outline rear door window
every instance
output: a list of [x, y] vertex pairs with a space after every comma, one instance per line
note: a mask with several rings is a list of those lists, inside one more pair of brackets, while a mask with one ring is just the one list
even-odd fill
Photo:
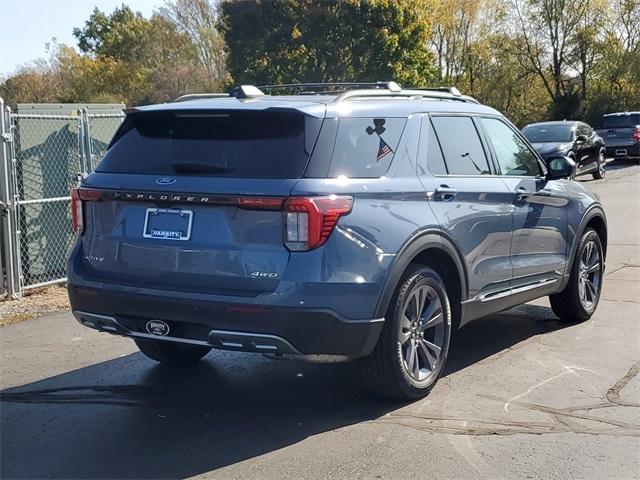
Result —
[[129, 115], [114, 138], [107, 153], [95, 170], [99, 172], [171, 175], [194, 175], [251, 178], [300, 178], [304, 172], [314, 143], [317, 137], [321, 121], [298, 112], [238, 111], [167, 111], [161, 112], [135, 112]]
[[435, 116], [431, 119], [444, 156], [449, 175], [482, 175], [491, 173], [487, 158], [474, 123], [470, 117], [460, 116]]
[[341, 175], [358, 178], [373, 178], [382, 176], [386, 173], [393, 159], [406, 122], [406, 118], [342, 118], [339, 122], [329, 173], [329, 177], [337, 177]]
[[420, 145], [420, 157], [418, 163], [418, 174], [425, 175], [424, 164], [432, 175], [447, 175], [447, 171], [442, 151], [429, 117], [425, 116], [422, 122]]

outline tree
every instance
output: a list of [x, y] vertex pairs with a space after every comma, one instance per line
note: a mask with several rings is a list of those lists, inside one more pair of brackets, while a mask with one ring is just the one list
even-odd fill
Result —
[[162, 15], [154, 14], [150, 19], [146, 19], [139, 13], [135, 13], [128, 7], [124, 5], [108, 15], [96, 8], [83, 28], [74, 29], [80, 50], [96, 61], [100, 61], [109, 66], [102, 81], [103, 87], [108, 91], [113, 92], [127, 104], [135, 104], [168, 101], [183, 93], [196, 90], [205, 90], [210, 83], [205, 72], [198, 63], [197, 48], [186, 33], [179, 31], [175, 23]]
[[617, 38], [619, 38], [624, 49], [628, 52], [636, 52], [640, 51], [640, 0], [615, 0], [612, 2], [614, 13], [615, 22], [610, 26], [612, 31], [616, 33]]
[[513, 0], [513, 8], [517, 29], [515, 37], [518, 47], [524, 46], [521, 66], [536, 74], [543, 84], [552, 102], [550, 106], [552, 116], [569, 117], [578, 109], [579, 101], [575, 94], [572, 82], [568, 81], [569, 58], [572, 53], [572, 45], [581, 43], [576, 37], [579, 27], [585, 23], [585, 19], [592, 6], [592, 0]]
[[380, 0], [330, 0], [319, 2], [310, 0], [252, 1], [222, 1], [221, 8], [221, 29], [229, 51], [228, 65], [231, 75], [237, 83], [253, 83], [328, 82], [344, 80], [371, 81], [393, 79], [409, 85], [425, 85], [434, 77], [433, 57], [427, 46], [430, 24], [423, 7], [427, 2]]
[[438, 66], [438, 77], [441, 83], [448, 83], [457, 84], [468, 73], [469, 61], [469, 50], [471, 43], [477, 40], [478, 30], [482, 28], [480, 24], [482, 13], [488, 9], [488, 3], [480, 0], [452, 0], [436, 4], [433, 13], [434, 22], [431, 43], [434, 49]]
[[226, 69], [226, 54], [224, 42], [217, 28], [219, 20], [216, 5], [209, 0], [170, 0], [160, 11], [162, 15], [171, 21], [177, 26], [178, 30], [187, 34], [197, 49], [197, 58], [204, 69], [212, 86], [219, 86], [228, 81], [228, 73]]

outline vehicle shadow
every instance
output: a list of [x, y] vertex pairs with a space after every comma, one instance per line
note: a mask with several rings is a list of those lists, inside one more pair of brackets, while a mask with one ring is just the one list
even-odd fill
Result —
[[[356, 364], [317, 365], [284, 360], [274, 361], [257, 355], [213, 351], [202, 364], [188, 371], [159, 366], [136, 353], [0, 392], [1, 408], [1, 478], [182, 478], [210, 471], [289, 446], [317, 434], [377, 418], [404, 405], [379, 399], [362, 387]], [[446, 375], [451, 374], [534, 336], [552, 332], [561, 326], [546, 307], [526, 306], [468, 325], [456, 335]]]
[[638, 165], [638, 160], [634, 159], [623, 158], [619, 159], [609, 158], [607, 160], [606, 167], [607, 171], [613, 171], [627, 168], [632, 167]]

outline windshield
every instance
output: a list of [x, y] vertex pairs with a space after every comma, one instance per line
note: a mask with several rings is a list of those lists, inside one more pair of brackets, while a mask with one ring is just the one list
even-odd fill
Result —
[[524, 128], [522, 132], [527, 139], [532, 143], [561, 142], [569, 142], [573, 141], [573, 137], [574, 127], [570, 125], [531, 125]]
[[111, 173], [137, 173], [167, 175], [196, 175], [250, 178], [300, 178], [304, 172], [310, 154], [309, 150], [317, 136], [319, 125], [314, 119], [298, 112], [235, 111], [212, 111], [204, 112], [138, 112], [129, 115], [116, 135], [106, 155], [95, 171]]
[[640, 114], [632, 114], [628, 115], [619, 115], [603, 116], [603, 128], [627, 128], [632, 127], [636, 125], [640, 125]]

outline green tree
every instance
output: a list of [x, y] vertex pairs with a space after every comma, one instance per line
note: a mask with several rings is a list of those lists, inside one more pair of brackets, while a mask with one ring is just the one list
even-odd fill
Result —
[[228, 68], [236, 83], [252, 83], [327, 82], [345, 80], [371, 81], [393, 79], [409, 85], [425, 85], [434, 77], [433, 56], [428, 47], [430, 23], [422, 8], [426, 2], [379, 0], [329, 0], [321, 2], [309, 0], [255, 1], [241, 0], [237, 1], [224, 1], [221, 5], [221, 29], [228, 48]]
[[175, 24], [178, 30], [187, 34], [197, 49], [197, 57], [200, 64], [206, 72], [209, 83], [212, 89], [228, 81], [228, 73], [226, 69], [226, 54], [224, 41], [218, 30], [219, 17], [217, 7], [211, 0], [168, 0], [165, 7], [160, 10], [161, 14]]
[[171, 100], [180, 94], [205, 88], [208, 84], [206, 73], [198, 62], [197, 49], [191, 39], [186, 33], [179, 31], [175, 23], [162, 15], [155, 14], [149, 19], [145, 19], [140, 13], [136, 13], [126, 6], [122, 6], [109, 15], [95, 9], [83, 28], [74, 29], [80, 50], [92, 59], [102, 62], [107, 68], [103, 71], [104, 77], [100, 82], [106, 91], [112, 92], [128, 104], [137, 104]]

